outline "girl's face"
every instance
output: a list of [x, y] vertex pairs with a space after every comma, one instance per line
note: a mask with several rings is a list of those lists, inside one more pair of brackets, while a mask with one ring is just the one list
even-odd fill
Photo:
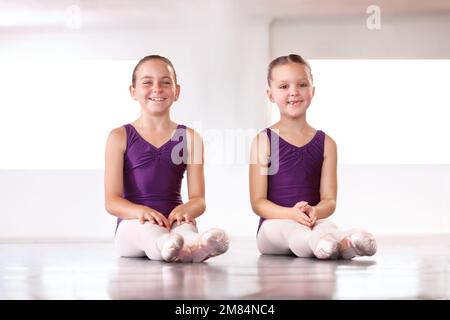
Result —
[[170, 66], [160, 59], [153, 59], [144, 62], [139, 66], [136, 75], [135, 87], [130, 86], [130, 91], [132, 98], [140, 103], [141, 107], [147, 110], [152, 114], [156, 115], [168, 112], [173, 102], [178, 100], [180, 88], [175, 82], [174, 74]]
[[271, 74], [270, 86], [267, 92], [268, 97], [270, 101], [277, 104], [282, 115], [292, 118], [296, 118], [304, 116], [313, 98], [315, 89], [312, 84], [312, 80], [307, 66], [299, 63], [287, 63], [273, 68]]

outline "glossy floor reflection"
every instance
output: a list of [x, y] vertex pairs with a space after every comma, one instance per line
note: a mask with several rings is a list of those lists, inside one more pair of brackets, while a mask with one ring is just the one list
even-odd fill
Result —
[[412, 236], [379, 238], [379, 252], [373, 257], [358, 258], [351, 261], [323, 261], [282, 256], [262, 256], [257, 252], [254, 238], [233, 238], [229, 252], [202, 264], [171, 264], [140, 258], [116, 258], [111, 243], [4, 243], [0, 244], [0, 299], [450, 299], [450, 235], [444, 236]]

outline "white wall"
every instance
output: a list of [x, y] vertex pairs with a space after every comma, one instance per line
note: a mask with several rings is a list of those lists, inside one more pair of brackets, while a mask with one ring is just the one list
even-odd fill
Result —
[[[239, 197], [247, 194], [247, 183], [232, 173], [235, 169], [242, 173], [247, 170], [245, 162], [235, 166], [229, 160], [233, 152], [227, 152], [218, 158], [214, 151], [227, 130], [256, 129], [264, 127], [270, 114], [264, 95], [265, 69], [269, 56], [268, 22], [262, 19], [243, 19], [232, 2], [195, 1], [196, 11], [187, 3], [172, 7], [162, 3], [140, 3], [141, 9], [128, 9], [123, 12], [111, 11], [111, 16], [100, 15], [108, 9], [95, 11], [81, 6], [85, 16], [80, 29], [73, 30], [55, 22], [40, 27], [16, 26], [0, 29], [0, 66], [5, 72], [0, 75], [0, 81], [5, 93], [0, 99], [0, 148], [6, 151], [0, 160], [2, 200], [0, 239], [104, 238], [111, 235], [115, 220], [103, 209], [103, 156], [107, 133], [113, 128], [134, 120], [139, 114], [139, 106], [129, 98], [128, 89], [133, 68], [138, 59], [148, 54], [159, 54], [169, 57], [175, 65], [182, 90], [180, 99], [172, 108], [173, 120], [192, 126], [204, 136], [206, 151], [206, 176], [208, 203], [208, 213], [200, 220], [215, 227], [221, 223], [226, 229], [242, 219], [242, 210], [248, 199], [232, 202], [227, 198], [234, 193]], [[156, 19], [149, 19], [144, 10], [158, 15]], [[248, 153], [247, 148], [240, 149], [238, 157]], [[88, 19], [100, 13], [95, 23]], [[238, 234], [246, 231], [240, 223]], [[255, 223], [253, 218], [250, 228], [250, 234]], [[224, 194], [224, 186], [231, 189]], [[186, 187], [182, 192], [186, 200]], [[231, 147], [236, 143], [230, 138]]]
[[[347, 45], [335, 42], [325, 49], [308, 39], [309, 47], [299, 42], [297, 24], [278, 20], [271, 24], [270, 19], [250, 17], [241, 13], [237, 1], [195, 1], [198, 10], [193, 10], [186, 1], [179, 7], [163, 3], [146, 3], [143, 7], [121, 12], [105, 10], [112, 15], [98, 15], [95, 23], [90, 22], [95, 13], [88, 10], [80, 29], [72, 30], [55, 23], [38, 27], [12, 26], [0, 29], [0, 66], [6, 71], [8, 66], [23, 66], [11, 78], [0, 72], [0, 82], [3, 88], [0, 103], [0, 146], [2, 153], [0, 172], [0, 239], [111, 239], [114, 230], [115, 218], [107, 214], [103, 207], [102, 156], [107, 133], [110, 129], [133, 120], [138, 114], [138, 107], [129, 99], [127, 88], [135, 60], [152, 52], [170, 57], [177, 70], [182, 88], [182, 97], [173, 107], [173, 119], [197, 129], [204, 135], [206, 150], [207, 213], [198, 221], [201, 228], [220, 225], [232, 235], [255, 235], [258, 218], [249, 210], [247, 165], [239, 158], [249, 150], [244, 147], [235, 155], [238, 143], [230, 137], [224, 158], [217, 157], [218, 137], [225, 139], [227, 130], [257, 130], [269, 124], [271, 110], [264, 95], [267, 64], [273, 56], [293, 51], [306, 52], [306, 56], [316, 59], [315, 53], [334, 49], [348, 54]], [[426, 162], [416, 166], [358, 165], [353, 166], [340, 166], [339, 206], [334, 218], [344, 227], [359, 226], [368, 228], [377, 233], [450, 232], [448, 219], [449, 203], [445, 200], [448, 193], [449, 166], [428, 166]], [[71, 62], [82, 70], [91, 70], [84, 83], [74, 82], [69, 73], [61, 72], [62, 67], [51, 70], [42, 67], [50, 62], [60, 66]], [[52, 92], [52, 83], [41, 83], [40, 73], [56, 74], [59, 90]], [[114, 79], [110, 88], [97, 87], [95, 80]], [[103, 70], [108, 61], [117, 62], [117, 74]], [[415, 199], [441, 199], [429, 202], [422, 201], [416, 205]], [[306, 26], [320, 28], [310, 19]], [[419, 219], [427, 211], [427, 224]], [[156, 18], [151, 20], [144, 12], [152, 12]], [[380, 198], [389, 208], [377, 206]], [[60, 86], [65, 81], [71, 84], [69, 89]], [[432, 30], [446, 25], [443, 21]], [[229, 162], [231, 154], [236, 161]]]
[[446, 12], [422, 14], [386, 14], [381, 6], [380, 29], [368, 29], [366, 20], [371, 16], [362, 10], [360, 14], [354, 15], [278, 19], [272, 23], [271, 34], [271, 55], [276, 56], [282, 55], [288, 52], [297, 52], [311, 59], [449, 59], [450, 45], [446, 31], [450, 29], [450, 14]]
[[[87, 22], [78, 30], [67, 29], [63, 24], [44, 28], [10, 28], [0, 29], [0, 61], [2, 94], [0, 98], [0, 136], [7, 136], [12, 131], [16, 131], [15, 139], [1, 139], [1, 148], [15, 151], [5, 154], [0, 161], [0, 169], [102, 169], [104, 144], [108, 133], [111, 129], [137, 119], [140, 106], [129, 97], [128, 87], [130, 83], [132, 70], [139, 59], [148, 54], [159, 54], [169, 57], [175, 66], [181, 86], [180, 100], [173, 105], [172, 115], [175, 120], [203, 131], [211, 129], [224, 130], [228, 128], [260, 128], [266, 124], [270, 111], [264, 97], [265, 69], [268, 58], [268, 21], [256, 19], [244, 19], [235, 13], [232, 2], [221, 2], [199, 1], [195, 4], [203, 6], [204, 13], [200, 15], [196, 10], [177, 12], [174, 7], [173, 13], [160, 21], [141, 18], [137, 23], [132, 19], [117, 22], [113, 19], [100, 28]], [[166, 14], [173, 11], [148, 4], [148, 11], [163, 10]], [[15, 123], [20, 118], [20, 132], [16, 130]], [[23, 150], [22, 145], [28, 145], [29, 151]], [[58, 153], [54, 149], [58, 143]]]
[[449, 233], [449, 223], [450, 203], [448, 199], [450, 154], [447, 147], [450, 130], [446, 120], [450, 118], [450, 101], [446, 88], [450, 82], [449, 61], [450, 46], [446, 32], [450, 27], [449, 13], [398, 15], [384, 14], [381, 6], [381, 29], [369, 30], [366, 25], [367, 15], [332, 16], [315, 18], [307, 17], [275, 20], [271, 25], [271, 52], [274, 57], [291, 53], [298, 53], [310, 59], [316, 87], [316, 94], [310, 109], [309, 118], [311, 124], [327, 132], [337, 141], [339, 160], [339, 178], [338, 209], [332, 218], [344, 227], [363, 226], [378, 233]]
[[308, 117], [312, 124], [328, 133], [338, 142], [340, 163], [353, 164], [450, 164], [450, 151], [446, 146], [446, 137], [450, 136], [450, 127], [446, 124], [450, 114], [450, 99], [447, 93], [450, 80], [450, 43], [445, 31], [450, 29], [450, 13], [409, 14], [405, 15], [385, 14], [381, 5], [380, 29], [368, 29], [366, 22], [368, 14], [338, 16], [280, 19], [273, 22], [271, 30], [271, 53], [275, 56], [296, 52], [311, 60], [312, 72], [315, 80], [316, 94], [310, 108]]
[[[315, 59], [310, 61], [314, 78], [315, 96], [308, 110], [308, 121], [315, 127], [324, 131], [336, 140], [338, 146], [339, 164], [435, 164], [450, 163], [450, 148], [445, 148], [446, 138], [450, 136], [450, 128], [447, 124], [450, 114], [450, 99], [447, 88], [450, 81], [450, 59], [406, 59], [398, 60], [386, 59], [366, 59], [362, 60], [346, 59]], [[279, 119], [279, 112], [276, 105], [273, 109], [272, 120]]]

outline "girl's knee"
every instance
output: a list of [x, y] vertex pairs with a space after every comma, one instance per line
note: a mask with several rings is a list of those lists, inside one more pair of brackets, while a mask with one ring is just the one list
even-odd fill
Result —
[[291, 254], [286, 242], [284, 243], [283, 239], [278, 239], [270, 236], [270, 234], [266, 234], [264, 230], [260, 230], [257, 237], [257, 248], [261, 254], [280, 255], [287, 255]]
[[272, 254], [270, 247], [269, 242], [263, 234], [264, 231], [260, 229], [257, 236], [256, 241], [258, 251], [262, 254]]
[[289, 246], [290, 249], [294, 255], [300, 258], [310, 258], [314, 257], [314, 255], [308, 243], [303, 243], [293, 242], [295, 243], [290, 243]]
[[146, 256], [148, 259], [156, 261], [163, 261], [163, 259], [159, 250], [149, 249], [144, 251], [144, 255], [142, 256]]
[[265, 245], [262, 244], [262, 241], [261, 241], [257, 239], [257, 247], [258, 251], [262, 254], [270, 254], [269, 250], [268, 249]]

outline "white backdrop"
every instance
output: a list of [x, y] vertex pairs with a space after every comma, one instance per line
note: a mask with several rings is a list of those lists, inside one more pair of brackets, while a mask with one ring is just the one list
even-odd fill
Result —
[[[315, 42], [302, 39], [327, 37], [322, 31], [335, 28], [333, 20], [295, 19], [289, 18], [252, 15], [252, 11], [241, 12], [238, 2], [219, 2], [197, 1], [202, 10], [186, 10], [187, 4], [173, 7], [140, 2], [141, 10], [120, 10], [112, 6], [99, 10], [80, 8], [85, 14], [79, 29], [71, 29], [55, 20], [49, 23], [27, 19], [39, 26], [6, 24], [12, 19], [2, 19], [0, 34], [0, 149], [0, 187], [1, 207], [0, 240], [112, 239], [115, 221], [103, 208], [103, 154], [107, 133], [113, 128], [134, 120], [138, 114], [138, 106], [129, 98], [128, 85], [135, 62], [144, 55], [155, 53], [169, 57], [175, 65], [182, 87], [181, 99], [173, 106], [173, 118], [199, 130], [205, 138], [206, 156], [207, 212], [198, 220], [201, 228], [221, 226], [232, 235], [254, 236], [258, 219], [251, 211], [248, 195], [248, 170], [244, 160], [248, 152], [246, 138], [271, 123], [271, 107], [265, 99], [266, 67], [272, 57], [292, 52], [301, 53], [311, 60], [318, 90], [309, 114], [312, 125], [327, 132], [338, 142], [340, 163], [338, 208], [333, 219], [344, 227], [361, 226], [378, 233], [450, 233], [449, 206], [450, 156], [445, 140], [450, 134], [447, 124], [449, 100], [445, 95], [449, 72], [449, 60], [403, 60], [397, 53], [410, 52], [408, 59], [440, 56], [446, 47], [449, 19], [436, 20], [434, 16], [422, 15], [420, 27], [414, 25], [415, 17], [401, 19], [402, 32], [421, 39], [420, 43], [409, 41], [392, 52], [392, 57], [400, 60], [363, 60], [366, 53], [358, 47], [367, 35], [355, 27], [359, 20], [348, 20], [347, 33], [354, 34], [357, 42], [342, 36], [341, 41], [331, 41], [326, 49]], [[373, 45], [370, 52], [378, 59], [391, 57], [382, 44], [391, 42], [378, 35], [378, 45]], [[40, 11], [54, 14], [57, 3], [50, 1]], [[151, 20], [140, 12], [152, 11], [159, 18]], [[396, 22], [394, 18], [384, 30], [395, 30]], [[217, 149], [228, 150], [223, 157], [217, 157]], [[365, 27], [365, 12], [361, 12], [360, 20]], [[434, 29], [433, 38], [427, 35]]]

